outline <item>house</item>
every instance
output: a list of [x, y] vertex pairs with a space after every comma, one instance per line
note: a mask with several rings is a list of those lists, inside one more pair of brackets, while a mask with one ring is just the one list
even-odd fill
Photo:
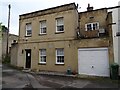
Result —
[[[1, 42], [2, 46], [2, 51], [1, 49], [2, 53], [2, 58], [5, 58], [6, 54], [7, 42], [7, 27], [3, 26], [2, 27], [2, 44]], [[8, 51], [10, 54], [11, 44], [18, 41], [18, 36], [14, 34], [10, 34], [9, 32], [8, 36], [9, 34], [8, 41]]]
[[113, 46], [112, 38], [111, 21], [111, 13], [107, 12], [107, 8], [104, 8], [93, 10], [93, 7], [90, 6], [90, 4], [88, 4], [87, 11], [83, 12], [79, 12], [79, 26], [78, 35], [80, 39], [81, 40], [76, 40], [78, 41], [77, 45], [78, 43], [77, 49], [78, 47], [78, 73], [81, 74], [89, 75], [100, 76], [109, 76], [109, 65], [114, 62], [113, 59], [113, 51], [112, 44]]
[[2, 26], [0, 22], [0, 62], [2, 62]]
[[[118, 64], [119, 64], [120, 67], [120, 47], [119, 49], [120, 45], [120, 3], [119, 1], [118, 6], [108, 8], [108, 11], [111, 12], [112, 12], [112, 29], [113, 43], [114, 57], [114, 62]], [[119, 72], [120, 74], [120, 69]]]
[[35, 70], [40, 71], [48, 71], [61, 72], [65, 72], [69, 69], [73, 72], [77, 72], [78, 74], [83, 75], [102, 76], [109, 77], [110, 72], [109, 67], [110, 64], [114, 62], [113, 50], [112, 29], [111, 23], [112, 21], [112, 16], [111, 12], [107, 12], [107, 8], [96, 9], [95, 11], [88, 3], [87, 11], [82, 12], [78, 12], [77, 8], [79, 7], [74, 4], [76, 3], [69, 3], [71, 4], [67, 4], [55, 7], [42, 10], [29, 13], [23, 14], [19, 16], [19, 37], [18, 44], [16, 44], [13, 48], [11, 52], [12, 53], [16, 53], [16, 55], [12, 54], [12, 64], [27, 69]]
[[[119, 49], [120, 45], [120, 8], [118, 10], [118, 23], [119, 21], [118, 29], [119, 35], [117, 32], [118, 36], [117, 34], [118, 38], [118, 57], [119, 69], [119, 76], [120, 74], [120, 47]], [[120, 0], [118, 4], [120, 6]]]

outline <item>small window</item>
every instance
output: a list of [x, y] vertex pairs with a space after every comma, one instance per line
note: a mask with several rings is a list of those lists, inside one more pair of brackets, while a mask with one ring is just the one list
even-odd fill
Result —
[[87, 24], [87, 31], [91, 31], [92, 29], [92, 25], [91, 24]]
[[95, 30], [99, 29], [98, 23], [93, 23], [93, 30]]
[[64, 32], [64, 26], [63, 17], [59, 18], [57, 18], [56, 21], [56, 32]]
[[56, 49], [56, 64], [64, 64], [64, 49], [60, 48], [62, 49]]
[[46, 63], [46, 49], [40, 49], [40, 61], [38, 62], [42, 63]]
[[32, 27], [31, 23], [27, 23], [29, 24], [26, 24], [26, 36], [31, 36], [32, 34]]
[[99, 23], [97, 22], [93, 22], [95, 23], [89, 23], [85, 24], [86, 31], [98, 30], [99, 28]]
[[46, 20], [42, 21], [40, 21], [40, 34], [46, 34], [47, 29], [46, 26]]

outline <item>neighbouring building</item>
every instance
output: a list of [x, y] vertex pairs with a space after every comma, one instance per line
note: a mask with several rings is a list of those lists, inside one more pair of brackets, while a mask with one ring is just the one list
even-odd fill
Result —
[[114, 57], [114, 62], [118, 64], [119, 64], [120, 67], [120, 47], [119, 49], [120, 45], [120, 1], [118, 5], [119, 6], [108, 8], [108, 11], [112, 13], [112, 29], [113, 43]]
[[113, 48], [112, 27], [111, 22], [112, 24], [112, 13], [108, 12], [107, 8], [103, 8], [94, 10], [90, 5], [91, 4], [88, 4], [87, 11], [82, 12], [78, 12], [77, 8], [79, 7], [74, 4], [76, 3], [69, 3], [71, 4], [67, 4], [55, 7], [29, 13], [23, 14], [19, 16], [19, 37], [18, 44], [15, 44], [12, 48], [12, 49], [11, 53], [15, 53], [17, 54], [12, 54], [12, 63], [10, 64], [16, 65], [16, 66], [39, 71], [48, 71], [65, 72], [69, 69], [74, 72], [76, 72], [81, 75], [85, 75], [102, 76], [109, 77], [110, 75], [110, 64], [114, 62]]
[[[119, 69], [119, 76], [120, 74], [120, 7], [118, 9], [118, 30], [117, 34], [118, 38], [118, 57]], [[120, 6], [120, 0], [118, 4]]]
[[[2, 58], [5, 58], [6, 54], [7, 42], [7, 28], [6, 28], [3, 26], [4, 27], [2, 31], [2, 44], [1, 42], [2, 46], [2, 51], [1, 49], [2, 53]], [[8, 52], [10, 53], [11, 48], [11, 44], [17, 42], [18, 40], [18, 35], [12, 34], [9, 33], [8, 36], [9, 34], [8, 41]]]
[[0, 22], [0, 63], [2, 60], [2, 26]]

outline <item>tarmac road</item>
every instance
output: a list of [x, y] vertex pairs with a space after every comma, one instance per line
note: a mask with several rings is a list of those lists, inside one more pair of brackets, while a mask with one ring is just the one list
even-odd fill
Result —
[[115, 87], [118, 90], [118, 89], [120, 86], [120, 84], [116, 82], [118, 81], [113, 81], [108, 78], [92, 78], [94, 79], [86, 78], [85, 79], [77, 78], [62, 76], [50, 75], [31, 73], [24, 72], [13, 68], [5, 65], [3, 65], [2, 76], [3, 74], [2, 79], [2, 86], [3, 90], [6, 88], [20, 88], [24, 90], [24, 88], [50, 88], [54, 89], [65, 88], [113, 88], [113, 90], [115, 90]]

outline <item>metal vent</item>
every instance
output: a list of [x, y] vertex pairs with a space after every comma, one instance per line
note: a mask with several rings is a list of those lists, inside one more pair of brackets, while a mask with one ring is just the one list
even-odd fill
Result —
[[105, 33], [105, 29], [99, 29], [99, 32], [100, 34]]

